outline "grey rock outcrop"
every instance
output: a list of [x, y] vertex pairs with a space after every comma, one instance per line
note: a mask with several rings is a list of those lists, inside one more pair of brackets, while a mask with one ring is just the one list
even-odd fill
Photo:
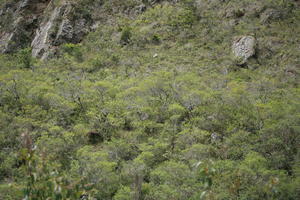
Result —
[[77, 9], [76, 4], [68, 3], [62, 3], [58, 5], [52, 0], [23, 0], [16, 2], [5, 3], [0, 10], [0, 53], [9, 53], [14, 52], [25, 47], [32, 46], [32, 56], [44, 59], [48, 57], [52, 54], [55, 54], [57, 47], [64, 43], [79, 43], [86, 34], [91, 31], [92, 20], [90, 19], [88, 15], [80, 13]]
[[3, 53], [7, 53], [11, 51], [12, 49], [11, 45], [14, 37], [16, 35], [13, 33], [2, 33], [0, 36], [0, 52]]
[[0, 12], [0, 53], [9, 53], [29, 45], [32, 37], [33, 37], [34, 31], [38, 25], [38, 20], [43, 11], [48, 4], [50, 0], [23, 0], [16, 3], [8, 3], [4, 5]]
[[83, 17], [74, 17], [76, 11], [75, 10], [73, 5], [69, 3], [65, 3], [65, 4], [55, 7], [49, 13], [49, 17], [44, 19], [37, 30], [34, 38], [31, 43], [32, 51], [32, 55], [41, 59], [45, 59], [55, 53], [58, 46], [65, 43], [79, 43], [82, 39], [91, 29], [91, 24], [88, 20]]
[[[105, 19], [108, 14], [102, 14], [101, 11], [106, 11], [102, 8], [103, 2], [99, 0], [91, 3], [87, 4], [82, 1], [78, 1], [34, 0], [21, 0], [17, 1], [13, 0], [9, 0], [2, 4], [0, 10], [0, 53], [10, 53], [29, 46], [32, 48], [32, 53], [33, 57], [44, 59], [51, 57], [57, 53], [61, 45], [65, 43], [73, 43], [75, 44], [81, 42], [85, 35], [100, 26], [102, 20], [110, 20], [109, 18]], [[132, 16], [138, 15], [146, 11], [147, 8], [159, 3], [168, 2], [176, 3], [179, 0], [147, 0], [143, 1], [137, 1], [135, 7], [120, 6], [112, 9], [127, 15]]]
[[251, 57], [255, 55], [256, 40], [255, 39], [253, 36], [242, 36], [235, 38], [235, 39], [233, 43], [232, 48], [235, 57], [239, 59], [241, 62], [241, 64], [243, 64]]
[[[44, 58], [48, 57], [53, 43], [59, 39], [58, 35], [55, 32], [55, 26], [57, 26], [56, 22], [57, 22], [60, 17], [67, 13], [70, 8], [70, 6], [68, 5], [64, 5], [59, 7], [55, 7], [53, 11], [52, 11], [49, 19], [45, 19], [40, 25], [36, 32], [35, 36], [31, 44], [32, 50], [32, 55], [35, 57], [39, 57]], [[60, 23], [62, 24], [60, 29], [62, 29], [64, 25], [63, 26], [64, 22]], [[59, 30], [60, 33], [64, 32], [62, 31], [64, 30]]]

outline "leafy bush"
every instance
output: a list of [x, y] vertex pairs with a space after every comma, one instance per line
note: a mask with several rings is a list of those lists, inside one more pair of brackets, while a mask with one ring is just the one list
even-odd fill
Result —
[[122, 45], [124, 45], [129, 44], [132, 36], [131, 28], [130, 27], [126, 27], [122, 30], [121, 35], [120, 41]]
[[[62, 199], [139, 199], [143, 200], [170, 199], [178, 200], [221, 199], [287, 199], [294, 200], [299, 199], [299, 115], [298, 46], [299, 18], [298, 5], [287, 0], [261, 1], [234, 0], [228, 1], [210, 1], [186, 0], [178, 2], [172, 1], [143, 1], [147, 8], [142, 14], [132, 14], [142, 1], [138, 0], [116, 1], [101, 1], [81, 0], [74, 3], [101, 23], [101, 27], [91, 33], [79, 44], [67, 44], [60, 46], [60, 57], [38, 62], [30, 56], [30, 49], [24, 49], [14, 55], [0, 54], [0, 199]], [[233, 36], [254, 34], [258, 43], [257, 53], [244, 68], [237, 66], [230, 56]], [[269, 7], [284, 13], [281, 18], [262, 23], [261, 14]]]

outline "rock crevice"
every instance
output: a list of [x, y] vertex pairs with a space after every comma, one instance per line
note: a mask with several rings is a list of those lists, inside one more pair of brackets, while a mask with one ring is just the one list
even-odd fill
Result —
[[[56, 53], [56, 50], [58, 46], [64, 43], [79, 43], [83, 38], [91, 29], [92, 21], [86, 16], [81, 16], [77, 9], [75, 4], [65, 2], [57, 6], [53, 0], [23, 0], [15, 4], [9, 3], [0, 10], [0, 14], [2, 17], [2, 21], [0, 25], [0, 53], [10, 53], [25, 47], [31, 46], [33, 56], [38, 58], [45, 59]], [[11, 24], [4, 27], [5, 23], [11, 23]]]
[[48, 5], [50, 1], [48, 0], [22, 0], [15, 4], [11, 3], [7, 3], [0, 11], [0, 53], [9, 53], [13, 52], [18, 49], [28, 46], [28, 45], [33, 37], [35, 30], [38, 26], [39, 20], [45, 9]]

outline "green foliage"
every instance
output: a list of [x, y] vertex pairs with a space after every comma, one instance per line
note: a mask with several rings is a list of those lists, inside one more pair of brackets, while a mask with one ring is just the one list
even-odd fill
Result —
[[[135, 11], [142, 1], [135, 0], [118, 1], [102, 1], [81, 0], [71, 2], [82, 7], [82, 11], [101, 22], [101, 27], [91, 33], [79, 44], [65, 44], [60, 47], [58, 58], [38, 62], [30, 56], [30, 49], [24, 49], [12, 55], [0, 54], [0, 199], [64, 199], [105, 199], [124, 200], [128, 199], [151, 200], [247, 199], [294, 200], [299, 199], [299, 109], [298, 36], [300, 32], [299, 21], [300, 17], [297, 5], [286, 0], [262, 1], [233, 0], [229, 1], [162, 1], [153, 5], [150, 1], [143, 1], [148, 8], [138, 15]], [[230, 57], [232, 40], [236, 35], [255, 35], [258, 42], [257, 55], [242, 68]], [[283, 13], [279, 19], [270, 18], [267, 24], [261, 22], [261, 15], [268, 7]], [[97, 4], [100, 10], [92, 11]]]
[[76, 44], [66, 43], [68, 44], [64, 44], [61, 48], [62, 48], [62, 52], [68, 54], [66, 55], [72, 56], [76, 58], [76, 60], [81, 61], [83, 60], [83, 55], [80, 48], [80, 45]]
[[47, 198], [56, 199], [65, 199], [70, 198], [75, 199], [80, 198], [81, 195], [85, 193], [85, 189], [82, 180], [71, 180], [68, 176], [58, 173], [56, 163], [52, 163], [52, 165], [48, 165], [45, 160], [50, 158], [45, 158], [44, 155], [37, 157], [34, 147], [32, 149], [32, 140], [27, 133], [23, 133], [22, 136], [25, 144], [25, 148], [21, 149], [19, 153], [20, 154], [20, 158], [24, 163], [24, 172], [26, 175], [26, 184], [23, 190], [25, 199], [35, 200], [36, 199], [49, 199]]
[[34, 60], [31, 55], [31, 48], [26, 48], [21, 50], [16, 54], [16, 58], [18, 62], [20, 68], [30, 68], [34, 66], [32, 66], [33, 64], [33, 60]]
[[115, 193], [114, 200], [131, 200], [131, 191], [129, 187], [123, 187], [121, 188], [120, 188], [116, 194]]
[[130, 27], [126, 27], [122, 30], [121, 35], [120, 43], [123, 45], [129, 44], [132, 36], [131, 28]]

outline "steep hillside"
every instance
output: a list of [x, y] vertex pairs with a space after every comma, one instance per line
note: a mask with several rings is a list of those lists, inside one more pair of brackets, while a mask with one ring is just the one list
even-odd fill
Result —
[[299, 90], [300, 44], [300, 2], [295, 0], [96, 0], [0, 0], [0, 199], [26, 199], [35, 200], [46, 199], [159, 200], [237, 199], [246, 200], [295, 200], [300, 198], [300, 154], [298, 150], [300, 145]]

